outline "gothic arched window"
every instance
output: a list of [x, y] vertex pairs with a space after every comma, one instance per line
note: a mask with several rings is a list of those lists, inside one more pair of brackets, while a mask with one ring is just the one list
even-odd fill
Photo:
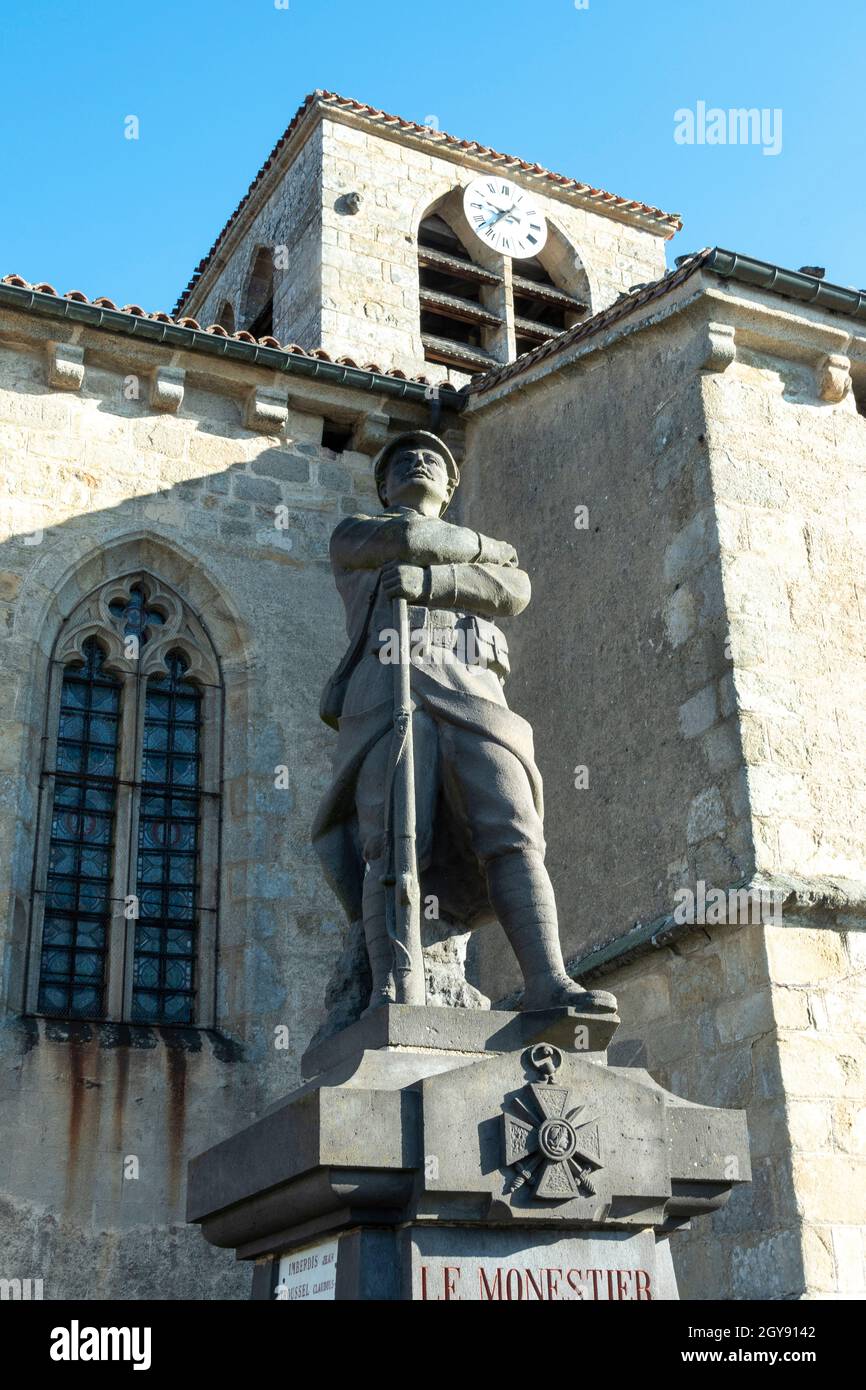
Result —
[[218, 661], [201, 622], [176, 593], [150, 574], [139, 573], [109, 582], [81, 602], [62, 627], [51, 659], [45, 751], [40, 790], [40, 832], [34, 886], [30, 1008], [38, 1013], [69, 1018], [108, 1019], [143, 1023], [212, 1024], [215, 966], [222, 692]]
[[167, 674], [148, 677], [143, 730], [142, 794], [140, 803], [137, 870], [138, 923], [136, 927], [132, 995], [132, 1018], [144, 1020], [190, 1021], [194, 996], [195, 922], [198, 893], [199, 752], [201, 729], [201, 691], [186, 678], [186, 663], [178, 653], [166, 657]]

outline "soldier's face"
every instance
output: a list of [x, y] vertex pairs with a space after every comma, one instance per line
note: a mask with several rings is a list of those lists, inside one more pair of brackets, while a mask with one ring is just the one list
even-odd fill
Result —
[[449, 477], [445, 461], [436, 451], [422, 448], [408, 448], [397, 452], [389, 462], [385, 489], [389, 506], [409, 506], [428, 515], [438, 515], [449, 495]]

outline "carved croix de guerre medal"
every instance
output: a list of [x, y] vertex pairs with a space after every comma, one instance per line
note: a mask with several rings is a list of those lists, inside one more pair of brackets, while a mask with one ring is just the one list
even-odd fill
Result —
[[511, 1110], [503, 1113], [504, 1163], [517, 1171], [506, 1190], [512, 1194], [529, 1182], [533, 1199], [560, 1201], [597, 1193], [591, 1175], [602, 1166], [598, 1122], [583, 1113], [585, 1105], [572, 1105], [570, 1089], [555, 1084], [555, 1074], [562, 1062], [562, 1053], [551, 1044], [541, 1043], [530, 1049], [530, 1062], [546, 1078], [540, 1083], [529, 1082], [510, 1102], [520, 1113]]

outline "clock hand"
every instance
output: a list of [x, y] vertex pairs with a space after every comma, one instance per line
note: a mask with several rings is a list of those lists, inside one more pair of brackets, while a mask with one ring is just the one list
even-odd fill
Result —
[[497, 211], [496, 216], [495, 216], [482, 223], [480, 229], [484, 229], [494, 225], [507, 215], [507, 210]]

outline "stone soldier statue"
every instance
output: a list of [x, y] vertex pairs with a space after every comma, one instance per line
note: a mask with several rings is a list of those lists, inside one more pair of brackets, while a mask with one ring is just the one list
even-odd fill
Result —
[[435, 894], [441, 915], [471, 927], [498, 918], [517, 957], [524, 977], [523, 1009], [571, 1006], [593, 1011], [615, 1011], [615, 998], [601, 991], [585, 991], [565, 973], [553, 890], [544, 862], [541, 777], [535, 765], [531, 726], [508, 708], [502, 687], [509, 668], [507, 644], [495, 620], [517, 616], [529, 603], [530, 583], [511, 545], [441, 519], [459, 482], [458, 466], [445, 443], [421, 429], [400, 435], [380, 452], [373, 465], [382, 514], [348, 516], [333, 531], [330, 552], [333, 574], [345, 608], [350, 647], [323, 695], [322, 718], [340, 731], [333, 782], [317, 813], [312, 836], [328, 878], [352, 922], [362, 918], [372, 977], [371, 1009], [394, 999], [394, 944], [387, 925], [383, 878], [393, 746], [393, 667], [386, 658], [393, 641], [393, 600], [406, 599], [414, 658], [410, 666], [418, 873], [424, 898]]

